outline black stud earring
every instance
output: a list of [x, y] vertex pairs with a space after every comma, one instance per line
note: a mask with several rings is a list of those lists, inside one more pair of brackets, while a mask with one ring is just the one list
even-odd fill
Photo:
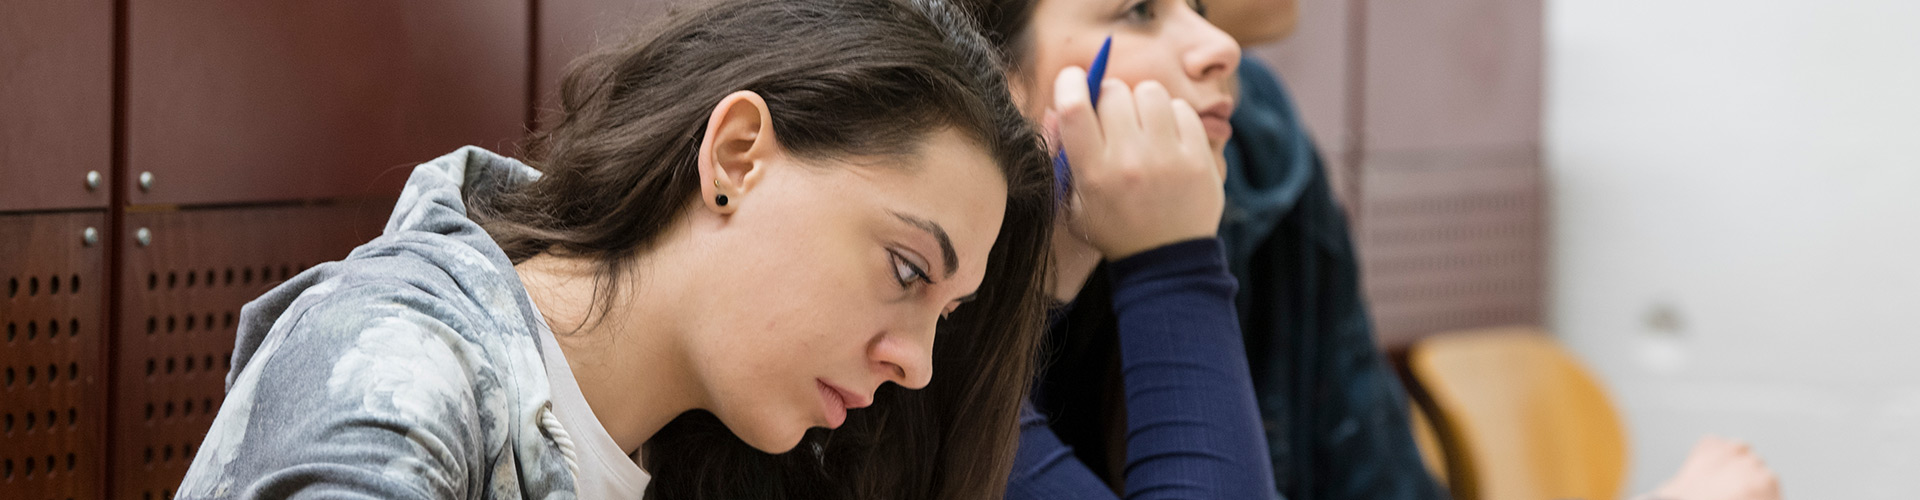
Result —
[[719, 195], [716, 195], [715, 200], [716, 204], [723, 207], [728, 204], [728, 197], [723, 194]]

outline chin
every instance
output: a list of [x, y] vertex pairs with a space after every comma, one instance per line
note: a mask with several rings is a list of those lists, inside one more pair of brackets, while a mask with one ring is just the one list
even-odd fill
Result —
[[773, 455], [783, 454], [795, 449], [804, 436], [804, 432], [796, 432], [789, 435], [781, 436], [773, 439], [758, 442], [754, 441], [748, 441], [749, 445], [760, 451]]
[[771, 454], [783, 454], [795, 448], [805, 436], [808, 427], [799, 424], [768, 421], [741, 422], [745, 425], [737, 425], [733, 422], [723, 420], [729, 429], [744, 442], [757, 450]]

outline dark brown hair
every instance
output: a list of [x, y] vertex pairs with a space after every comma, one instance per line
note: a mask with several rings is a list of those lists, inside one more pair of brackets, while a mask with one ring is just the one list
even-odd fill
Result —
[[[1074, 306], [1060, 316], [1060, 323], [1045, 340], [1040, 364], [1048, 370], [1038, 382], [1047, 398], [1035, 406], [1049, 417], [1049, 428], [1072, 449], [1076, 457], [1117, 494], [1123, 493], [1128, 429], [1116, 320], [1112, 307], [1112, 285], [1104, 271], [1096, 268], [1073, 301]], [[1038, 85], [1046, 75], [1030, 74], [1033, 50], [1032, 18], [1040, 0], [957, 0], [965, 10], [977, 18], [984, 34], [1007, 65], [1010, 79], [1021, 79], [1028, 85]]]
[[775, 132], [789, 152], [805, 159], [912, 153], [933, 131], [957, 130], [987, 149], [1008, 183], [1006, 211], [976, 299], [940, 323], [932, 358], [936, 377], [921, 391], [884, 385], [871, 408], [855, 411], [838, 431], [814, 429], [793, 452], [772, 456], [745, 445], [708, 412], [689, 412], [656, 433], [643, 450], [651, 474], [648, 498], [799, 498], [976, 499], [1001, 497], [1017, 443], [1017, 413], [1031, 379], [1032, 360], [1045, 320], [1043, 282], [1052, 215], [1051, 169], [1038, 135], [1010, 100], [999, 59], [968, 17], [938, 0], [718, 0], [674, 12], [626, 41], [578, 59], [564, 77], [558, 121], [529, 139], [527, 161], [544, 174], [538, 180], [507, 190], [470, 195], [471, 213], [516, 263], [546, 252], [596, 258], [603, 276], [616, 276], [681, 214], [698, 203], [697, 153], [710, 112], [724, 96], [741, 89], [756, 92], [767, 102]]
[[1028, 69], [1030, 62], [1031, 37], [1029, 29], [1038, 0], [959, 0], [963, 10], [975, 18], [985, 36], [993, 46], [1005, 64], [1010, 75], [1023, 76]]

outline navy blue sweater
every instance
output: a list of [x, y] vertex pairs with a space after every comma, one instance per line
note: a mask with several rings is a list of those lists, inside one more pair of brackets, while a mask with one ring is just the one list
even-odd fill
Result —
[[[1271, 499], [1275, 490], [1234, 304], [1236, 280], [1228, 273], [1220, 240], [1209, 238], [1166, 245], [1103, 266], [1113, 287], [1112, 308], [1117, 321], [1127, 423], [1127, 458], [1123, 469], [1126, 499]], [[1021, 441], [1009, 485], [1008, 499], [1082, 499], [1115, 498], [1114, 492], [1051, 431], [1043, 415], [1029, 407], [1023, 412]]]

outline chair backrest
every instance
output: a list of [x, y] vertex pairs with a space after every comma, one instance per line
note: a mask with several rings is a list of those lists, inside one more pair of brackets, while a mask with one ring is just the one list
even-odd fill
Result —
[[1438, 430], [1446, 456], [1450, 487], [1457, 500], [1550, 500], [1559, 499], [1616, 500], [1622, 488], [1626, 463], [1625, 435], [1617, 413], [1600, 383], [1551, 337], [1534, 327], [1510, 327], [1433, 335], [1412, 346], [1408, 354], [1409, 367]]
[[1438, 432], [1433, 421], [1417, 402], [1409, 401], [1409, 412], [1411, 432], [1422, 461], [1429, 473], [1444, 487], [1448, 487], [1448, 472], [1444, 450], [1441, 444]]

